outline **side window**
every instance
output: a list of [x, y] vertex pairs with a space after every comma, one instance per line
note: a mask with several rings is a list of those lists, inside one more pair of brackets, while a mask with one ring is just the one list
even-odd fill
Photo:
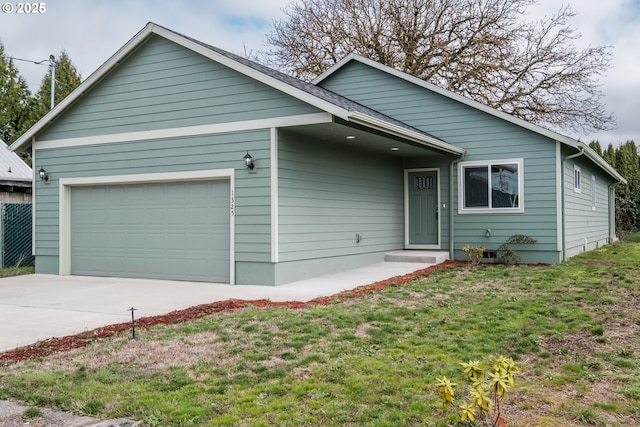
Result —
[[574, 192], [579, 193], [581, 192], [581, 170], [578, 166], [574, 166]]

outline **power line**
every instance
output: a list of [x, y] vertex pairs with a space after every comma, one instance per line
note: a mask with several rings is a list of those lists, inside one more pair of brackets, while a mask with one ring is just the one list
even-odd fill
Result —
[[45, 62], [49, 62], [50, 60], [51, 59], [47, 59], [37, 62], [39, 61], [36, 61], [24, 59], [13, 57], [8, 57], [8, 59], [16, 60], [18, 61], [29, 62], [38, 65], [43, 65], [48, 66], [51, 64], [42, 64]]
[[51, 84], [51, 93], [50, 108], [53, 109], [55, 102], [55, 67], [56, 69], [55, 56], [50, 54], [49, 58], [41, 61], [36, 61], [24, 59], [13, 57], [7, 57], [13, 60], [28, 62], [38, 65], [45, 65], [44, 62], [49, 62], [47, 66], [50, 68]]

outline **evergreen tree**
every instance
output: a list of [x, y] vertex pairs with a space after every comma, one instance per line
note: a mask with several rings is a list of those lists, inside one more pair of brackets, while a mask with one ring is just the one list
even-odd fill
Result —
[[12, 60], [6, 55], [3, 44], [0, 42], [0, 137], [6, 144], [10, 144], [16, 140], [29, 126], [29, 114], [31, 103], [31, 95], [26, 82], [19, 74]]
[[610, 142], [607, 148], [603, 153], [603, 157], [605, 161], [606, 161], [612, 166], [617, 169], [616, 158], [616, 151], [613, 145]]
[[627, 181], [627, 185], [620, 185], [616, 186], [616, 231], [619, 235], [635, 231], [640, 228], [640, 156], [638, 153], [638, 149], [634, 141], [628, 141], [616, 149], [610, 144], [603, 154], [603, 158], [621, 174]]
[[640, 165], [637, 147], [634, 141], [628, 141], [619, 147], [616, 153], [616, 166], [619, 173], [623, 175], [628, 182], [628, 183], [623, 189], [623, 193], [626, 198], [640, 203]]
[[596, 140], [589, 143], [589, 147], [595, 151], [598, 155], [602, 157], [603, 155], [602, 147], [601, 146], [599, 142], [599, 141]]
[[[81, 83], [81, 77], [76, 68], [73, 64], [67, 52], [63, 50], [57, 59], [55, 68], [54, 105], [58, 104]], [[34, 104], [31, 113], [31, 125], [35, 123], [47, 113], [51, 107], [51, 74], [48, 72], [43, 78], [39, 89], [34, 98]]]

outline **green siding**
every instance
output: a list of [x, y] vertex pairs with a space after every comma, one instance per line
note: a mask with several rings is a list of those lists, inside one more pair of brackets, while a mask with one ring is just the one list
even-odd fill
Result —
[[53, 124], [45, 129], [36, 139], [48, 140], [180, 127], [276, 117], [317, 112], [316, 108], [241, 74], [205, 57], [158, 36], [153, 36], [120, 64], [93, 88], [85, 94]]
[[[322, 82], [322, 86], [429, 133], [468, 151], [463, 161], [492, 160], [519, 158], [524, 159], [524, 193], [525, 213], [458, 214], [457, 169], [454, 176], [454, 205], [448, 207], [454, 209], [455, 227], [454, 245], [457, 250], [467, 244], [495, 249], [513, 234], [527, 234], [539, 241], [534, 250], [541, 253], [540, 258], [558, 259], [557, 235], [556, 158], [556, 143], [545, 137], [421, 87], [358, 62], [352, 61]], [[449, 204], [448, 179], [449, 171], [449, 161], [440, 163], [442, 184], [441, 203]], [[441, 213], [446, 216], [442, 234], [443, 248], [449, 247], [448, 224], [448, 209], [443, 208]], [[491, 228], [492, 236], [485, 239], [484, 234], [486, 228]], [[423, 167], [434, 167], [426, 161]], [[462, 257], [463, 253], [458, 251], [456, 257]]]
[[[565, 212], [565, 241], [567, 258], [587, 250], [591, 250], [603, 245], [609, 243], [609, 196], [608, 185], [612, 182], [609, 178], [595, 171], [593, 167], [582, 158], [578, 157], [564, 161]], [[574, 166], [578, 166], [581, 171], [581, 193], [574, 192]], [[592, 176], [596, 177], [596, 209], [592, 210]], [[567, 152], [565, 156], [571, 154]]]
[[[403, 189], [403, 168], [400, 160], [391, 156], [370, 153], [297, 136], [291, 133], [280, 132], [279, 153], [279, 258], [283, 262], [356, 255], [399, 249], [403, 247], [404, 220]], [[362, 236], [360, 243], [356, 243], [356, 233]]]
[[[270, 130], [254, 131], [146, 141], [133, 141], [89, 146], [36, 150], [36, 162], [38, 166], [44, 166], [50, 178], [49, 183], [36, 180], [36, 259], [43, 257], [59, 257], [59, 187], [58, 182], [60, 178], [106, 176], [148, 173], [190, 171], [235, 168], [235, 219], [236, 261], [270, 261], [270, 160]], [[244, 166], [243, 155], [249, 150], [256, 160], [257, 167], [255, 173], [249, 174]], [[39, 272], [57, 273], [57, 269], [48, 271], [55, 262], [43, 259]]]

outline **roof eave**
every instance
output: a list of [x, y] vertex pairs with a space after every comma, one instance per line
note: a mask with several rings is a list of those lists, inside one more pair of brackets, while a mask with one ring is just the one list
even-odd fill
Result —
[[608, 163], [599, 155], [592, 149], [586, 144], [582, 142], [578, 142], [576, 147], [580, 150], [591, 160], [599, 166], [609, 174], [613, 178], [620, 183], [625, 185], [629, 182], [620, 174]]
[[350, 112], [348, 120], [351, 122], [363, 125], [373, 129], [379, 130], [392, 135], [412, 141], [429, 148], [460, 156], [464, 154], [465, 150], [437, 139], [429, 137], [428, 135], [398, 126], [392, 124], [358, 112]]

